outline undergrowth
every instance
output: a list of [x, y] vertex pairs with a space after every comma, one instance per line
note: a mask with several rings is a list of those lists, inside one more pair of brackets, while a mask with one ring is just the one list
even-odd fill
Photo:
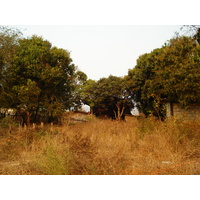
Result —
[[174, 175], [183, 174], [193, 175], [200, 174], [200, 168], [199, 164], [200, 158], [200, 149], [199, 145], [200, 133], [200, 122], [191, 122], [177, 121], [173, 120], [162, 122], [153, 118], [140, 119], [128, 118], [126, 122], [107, 120], [102, 120], [93, 118], [84, 123], [68, 124], [61, 126], [49, 126], [24, 129], [19, 129], [15, 126], [9, 133], [10, 126], [5, 127], [1, 127], [2, 134], [0, 141], [0, 174], [33, 174], [56, 175], [129, 175], [170, 174]]

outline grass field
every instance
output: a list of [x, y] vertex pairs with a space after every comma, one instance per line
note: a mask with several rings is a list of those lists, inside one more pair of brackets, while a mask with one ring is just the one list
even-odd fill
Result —
[[131, 117], [127, 117], [126, 122], [98, 119], [92, 116], [85, 116], [83, 121], [71, 122], [69, 117], [65, 120], [62, 126], [44, 126], [30, 127], [26, 129], [20, 128], [9, 119], [3, 119], [0, 123], [0, 174], [43, 175], [169, 175], [200, 175], [200, 122], [191, 122], [177, 121], [173, 120], [162, 122], [152, 118], [144, 118], [138, 119]]

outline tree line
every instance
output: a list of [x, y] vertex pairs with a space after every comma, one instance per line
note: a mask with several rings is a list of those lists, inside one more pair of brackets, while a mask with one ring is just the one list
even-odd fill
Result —
[[137, 59], [137, 63], [134, 68], [129, 70], [127, 75], [123, 77], [118, 77], [110, 75], [108, 78], [102, 78], [97, 81], [87, 79], [87, 75], [78, 69], [73, 62], [71, 57], [69, 51], [55, 47], [48, 41], [38, 36], [34, 35], [29, 38], [25, 38], [20, 31], [4, 27], [0, 27], [0, 102], [1, 108], [15, 108], [19, 114], [25, 116], [27, 125], [33, 122], [38, 122], [43, 116], [48, 122], [59, 121], [64, 111], [71, 108], [78, 109], [82, 103], [88, 104], [95, 115], [101, 117], [106, 117], [114, 119], [124, 119], [124, 114], [128, 114], [132, 108], [137, 107], [139, 111], [147, 115], [151, 114], [163, 119], [165, 118], [165, 102], [179, 102], [184, 108], [194, 103], [200, 103], [200, 26], [188, 26], [193, 29], [194, 34], [187, 36], [181, 36], [177, 35], [166, 43], [160, 48], [154, 49], [152, 52], [143, 54]]
[[147, 116], [149, 115], [153, 115], [163, 120], [166, 115], [166, 102], [177, 102], [183, 107], [187, 107], [194, 103], [200, 103], [200, 30], [200, 26], [183, 26], [183, 28], [191, 32], [190, 36], [181, 35], [177, 34], [160, 48], [154, 49], [152, 52], [141, 55], [137, 60], [136, 66], [128, 71], [128, 75], [121, 77], [115, 77], [111, 75], [107, 78], [103, 78], [98, 81], [88, 80], [83, 89], [83, 101], [90, 105], [96, 115], [106, 115], [112, 118], [119, 119], [125, 114], [130, 113], [130, 108], [137, 107], [139, 111]]

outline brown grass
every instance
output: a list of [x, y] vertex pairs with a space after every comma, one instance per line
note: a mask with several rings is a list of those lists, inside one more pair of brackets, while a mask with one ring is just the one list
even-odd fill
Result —
[[123, 122], [108, 120], [103, 120], [87, 117], [87, 123], [80, 123], [72, 124], [68, 121], [66, 125], [53, 127], [47, 126], [42, 128], [40, 127], [34, 129], [20, 130], [16, 127], [9, 130], [4, 128], [0, 130], [1, 135], [0, 144], [0, 174], [50, 174], [73, 175], [77, 174], [82, 175], [143, 175], [169, 174], [176, 175], [180, 174], [184, 175], [188, 174], [195, 175], [200, 174], [200, 149], [199, 145], [200, 133], [200, 122], [169, 121], [161, 122], [153, 118], [143, 119], [128, 118], [127, 122]]

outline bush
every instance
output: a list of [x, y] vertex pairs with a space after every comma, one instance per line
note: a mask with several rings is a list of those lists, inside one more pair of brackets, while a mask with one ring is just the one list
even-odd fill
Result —
[[37, 173], [49, 175], [68, 175], [71, 173], [70, 166], [71, 161], [70, 152], [68, 148], [62, 149], [60, 152], [59, 149], [57, 147], [53, 146], [49, 146], [45, 148], [44, 147], [42, 154], [41, 154], [35, 158], [37, 159], [33, 162], [35, 170]]
[[9, 117], [4, 117], [6, 118], [2, 118], [0, 121], [0, 126], [1, 128], [5, 128], [8, 129], [10, 127], [17, 127], [18, 125], [13, 119]]

